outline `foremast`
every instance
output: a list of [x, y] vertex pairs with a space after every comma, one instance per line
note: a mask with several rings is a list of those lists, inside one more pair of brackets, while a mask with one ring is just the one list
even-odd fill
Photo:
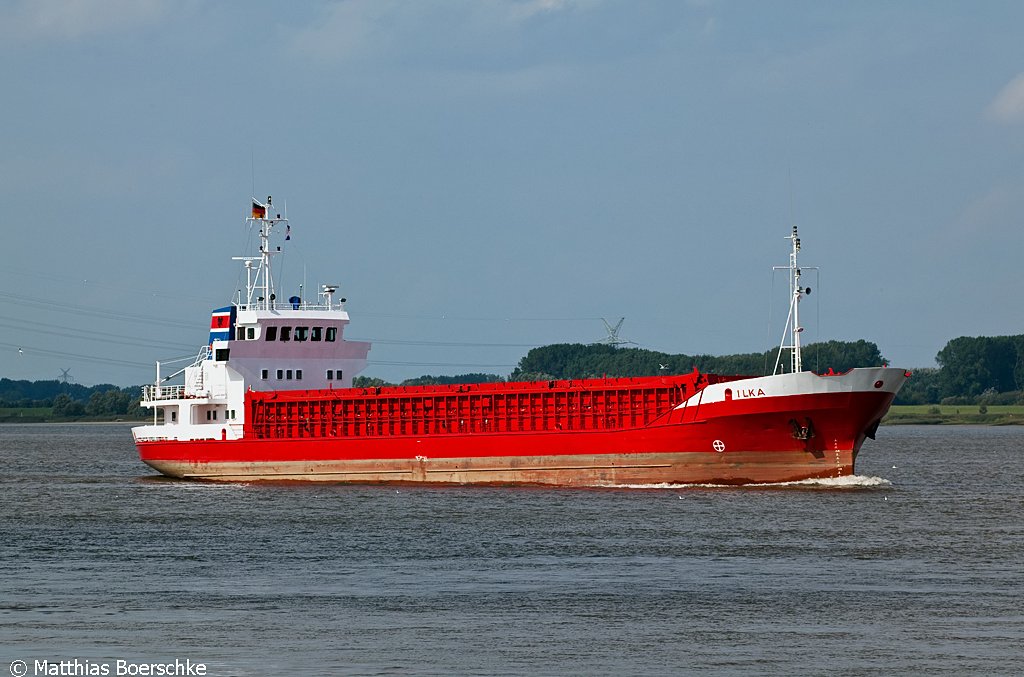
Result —
[[791, 234], [785, 237], [791, 240], [791, 249], [788, 266], [775, 266], [772, 270], [790, 270], [790, 300], [788, 314], [773, 374], [780, 373], [783, 351], [790, 350], [790, 373], [798, 373], [802, 371], [801, 341], [802, 328], [799, 318], [799, 304], [803, 296], [811, 294], [811, 287], [803, 287], [801, 280], [801, 269], [798, 263], [798, 257], [801, 247], [797, 226], [793, 225]]

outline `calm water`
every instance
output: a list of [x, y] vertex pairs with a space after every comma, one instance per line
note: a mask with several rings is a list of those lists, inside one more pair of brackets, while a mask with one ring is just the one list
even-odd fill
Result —
[[555, 489], [212, 485], [159, 480], [138, 461], [126, 426], [0, 426], [0, 677], [14, 659], [26, 660], [32, 676], [35, 660], [107, 662], [113, 675], [116, 661], [202, 661], [213, 675], [314, 674], [659, 674], [701, 672], [732, 674], [1021, 674], [1024, 661], [1024, 428], [888, 427], [864, 447], [853, 486], [804, 485], [755, 489], [702, 488], [566, 490]]

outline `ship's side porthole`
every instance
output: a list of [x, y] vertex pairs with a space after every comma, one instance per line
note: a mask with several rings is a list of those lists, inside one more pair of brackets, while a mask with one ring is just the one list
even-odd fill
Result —
[[725, 401], [731, 401], [732, 399], [733, 394], [731, 388], [726, 388], [724, 392], [724, 395]]

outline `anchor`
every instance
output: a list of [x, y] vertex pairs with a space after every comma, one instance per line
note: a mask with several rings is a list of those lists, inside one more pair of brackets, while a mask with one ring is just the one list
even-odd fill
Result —
[[794, 439], [805, 441], [809, 440], [815, 436], [815, 432], [813, 423], [809, 417], [805, 418], [806, 426], [802, 426], [794, 419], [790, 419], [789, 423], [793, 430], [792, 435]]

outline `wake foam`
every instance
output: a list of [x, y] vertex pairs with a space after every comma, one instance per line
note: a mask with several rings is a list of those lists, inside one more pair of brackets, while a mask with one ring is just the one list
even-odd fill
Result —
[[834, 478], [809, 479], [789, 482], [741, 484], [689, 483], [618, 484], [599, 485], [604, 488], [656, 490], [671, 490], [701, 488], [756, 489], [774, 488], [799, 487], [844, 489], [849, 488], [869, 488], [888, 487], [892, 485], [891, 481], [882, 477], [853, 475]]
[[835, 478], [827, 478], [803, 480], [794, 482], [780, 483], [774, 486], [785, 486], [789, 485], [800, 486], [816, 486], [842, 488], [886, 487], [892, 485], [891, 480], [876, 476], [869, 476], [854, 475]]

